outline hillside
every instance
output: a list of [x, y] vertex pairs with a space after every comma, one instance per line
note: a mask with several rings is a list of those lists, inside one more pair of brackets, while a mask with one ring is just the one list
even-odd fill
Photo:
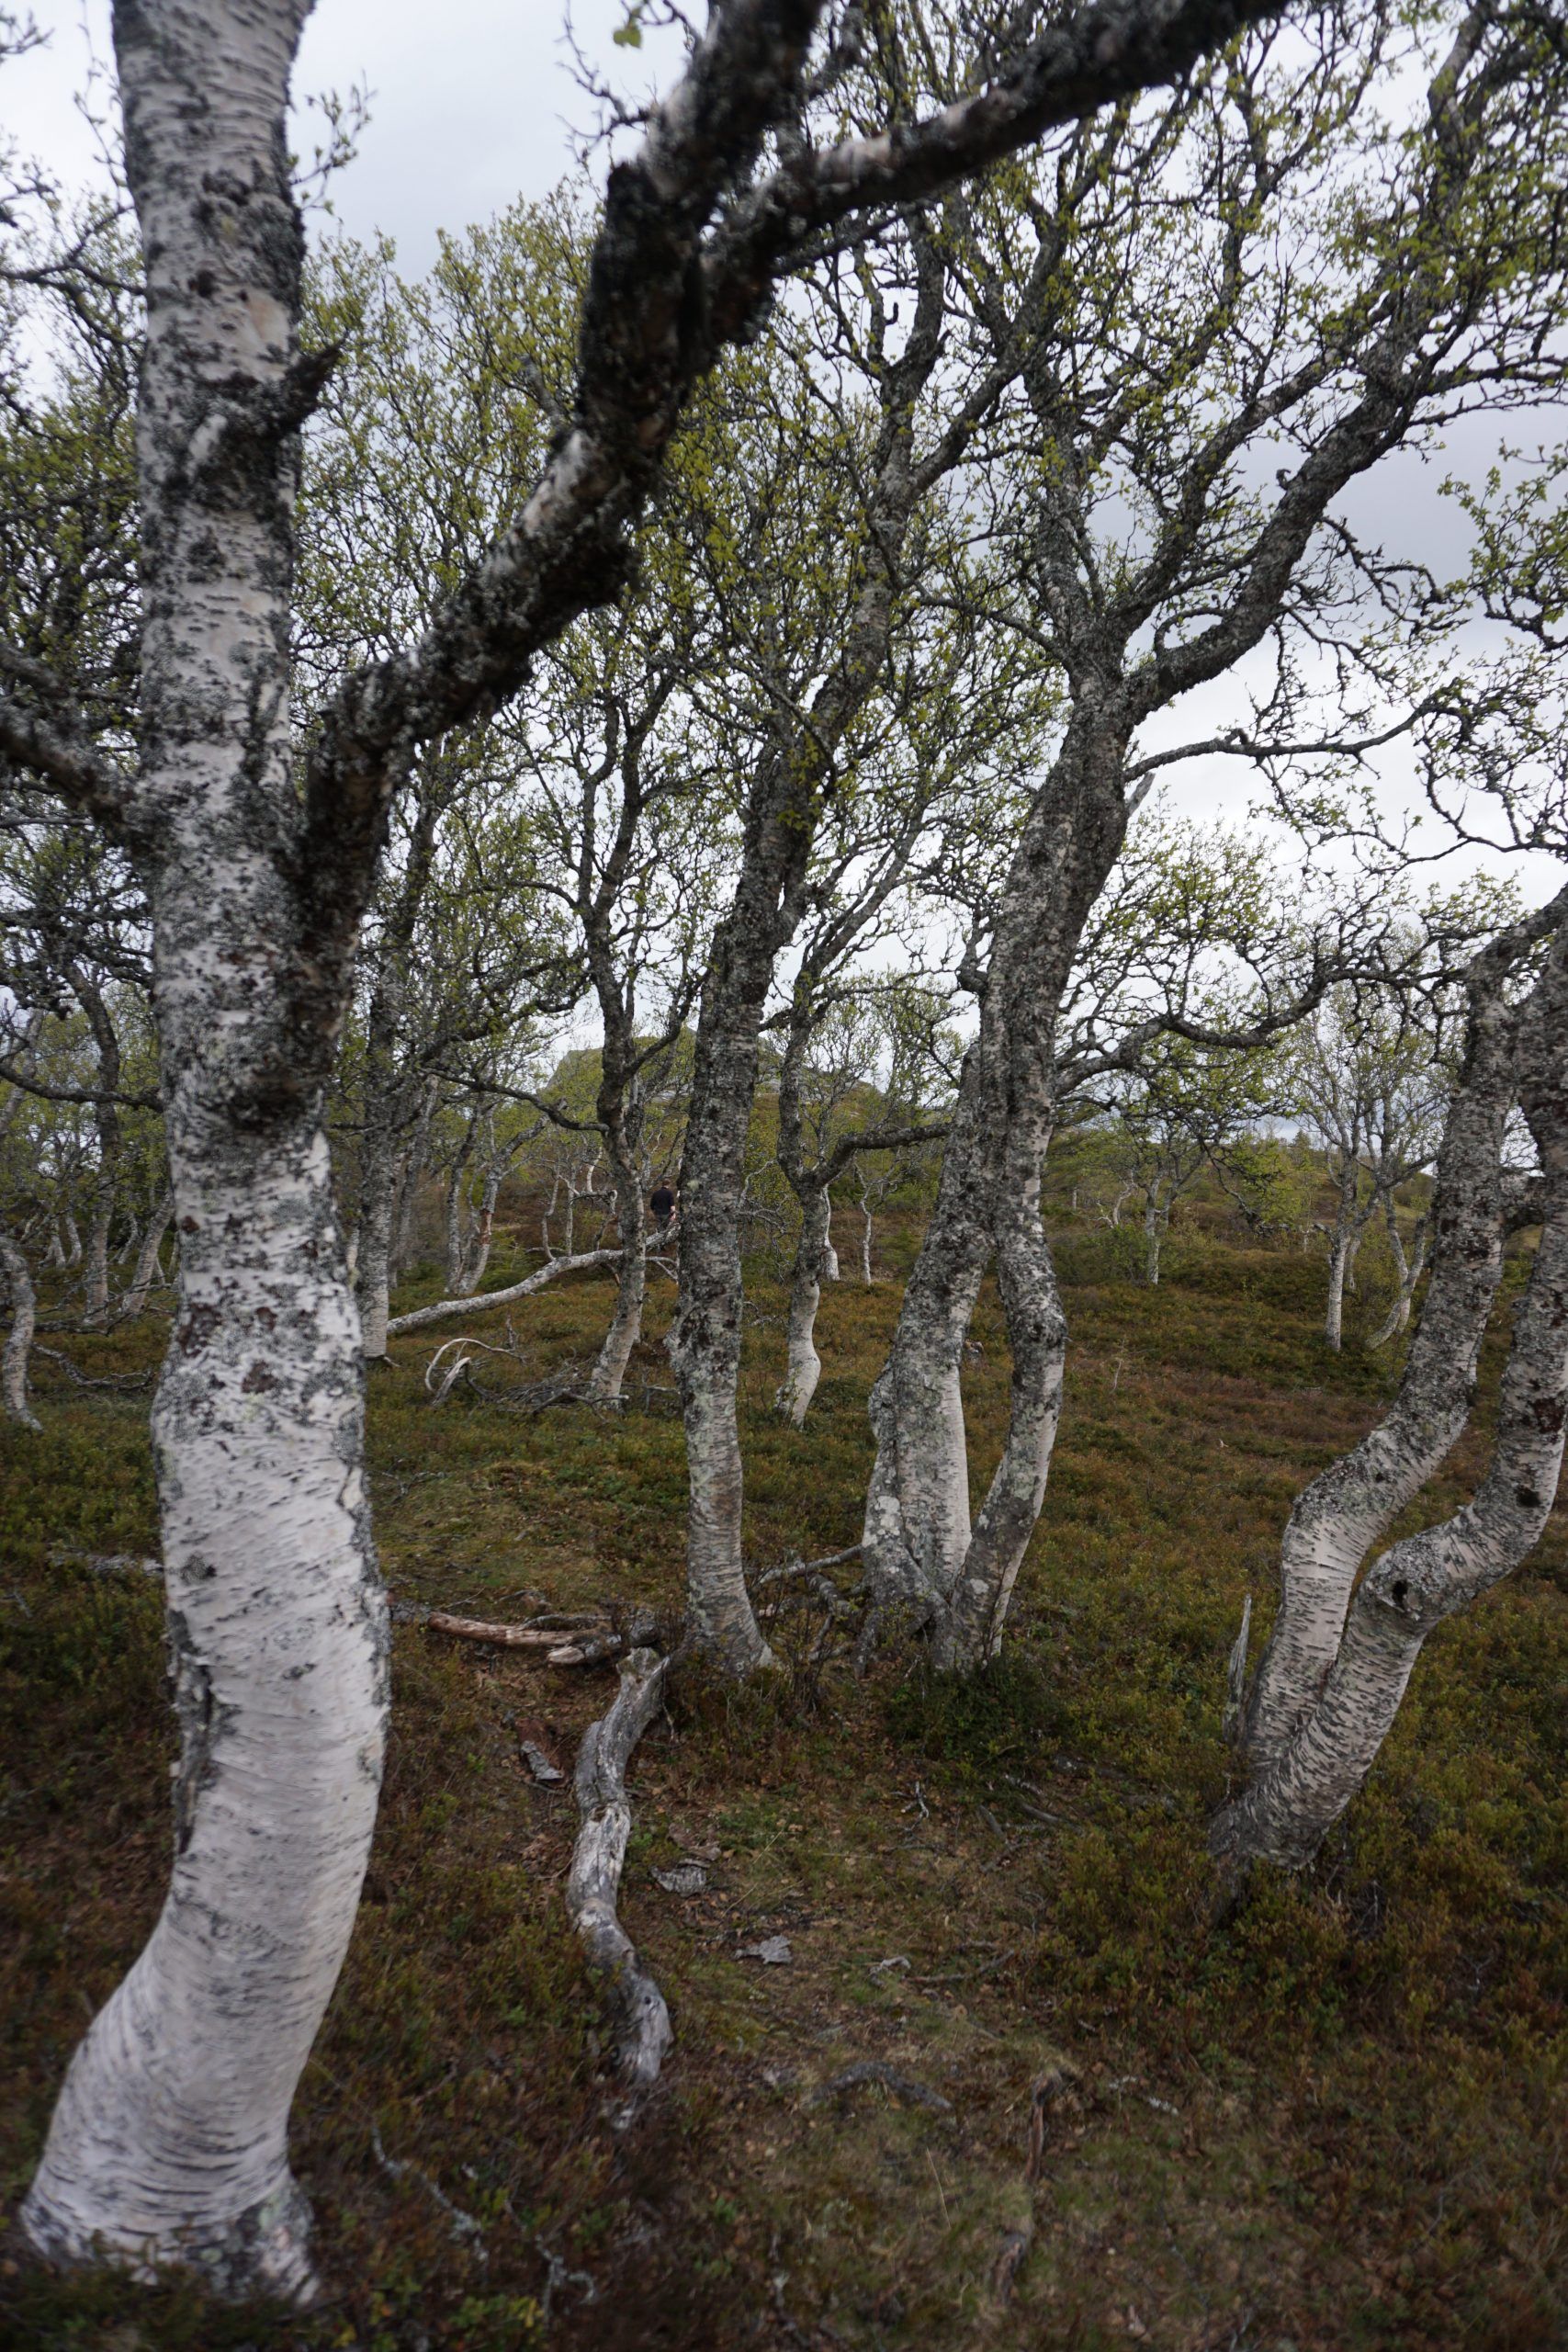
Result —
[[[67, 2287], [0, 2264], [0, 2334], [35, 2347], [364, 2346], [366, 2352], [499, 2352], [515, 2346], [1083, 2347], [1328, 2352], [1400, 2346], [1541, 2352], [1568, 2339], [1562, 2222], [1568, 1805], [1560, 1780], [1568, 1682], [1568, 1551], [1561, 1521], [1520, 1574], [1433, 1639], [1366, 1796], [1310, 1875], [1263, 1885], [1234, 1919], [1214, 1919], [1203, 1824], [1224, 1785], [1224, 1665], [1247, 1589], [1267, 1621], [1278, 1534], [1299, 1486], [1368, 1425], [1390, 1373], [1319, 1340], [1321, 1262], [1174, 1235], [1156, 1293], [1118, 1272], [1117, 1237], [1079, 1230], [1060, 1246], [1072, 1333], [1066, 1419], [1000, 1669], [948, 1692], [900, 1647], [856, 1681], [817, 1600], [792, 1601], [769, 1627], [790, 1668], [775, 1688], [728, 1694], [685, 1681], [633, 1761], [636, 1826], [622, 1915], [671, 2001], [677, 2042], [659, 2095], [625, 2130], [600, 2064], [598, 2016], [560, 1902], [575, 1818], [570, 1793], [530, 1781], [519, 1730], [566, 1763], [612, 1682], [399, 1625], [388, 1790], [350, 1958], [296, 2109], [296, 2165], [314, 2200], [334, 2304], [309, 2323], [99, 2280]], [[148, 1551], [156, 1541], [144, 1387], [79, 1386], [48, 1358], [35, 1373], [42, 1438], [0, 1429], [4, 1557], [6, 2193], [25, 2186], [69, 2048], [141, 1943], [164, 1889], [170, 1736], [156, 1586], [54, 1556]], [[517, 1408], [521, 1392], [590, 1350], [608, 1313], [605, 1282], [563, 1285], [514, 1309], [515, 1354], [485, 1356], [439, 1410], [425, 1402], [423, 1367], [448, 1331], [505, 1344], [498, 1314], [393, 1342], [394, 1368], [371, 1373], [371, 1453], [383, 1563], [395, 1598], [498, 1618], [601, 1600], [678, 1607], [683, 1503], [681, 1431], [660, 1347], [671, 1286], [659, 1281], [625, 1416]], [[863, 1406], [898, 1304], [893, 1280], [829, 1288], [820, 1317], [824, 1380], [804, 1433], [776, 1421], [783, 1293], [755, 1284], [744, 1388], [750, 1557], [758, 1570], [853, 1543], [870, 1450]], [[982, 1306], [966, 1388], [979, 1481], [998, 1446], [1009, 1370], [994, 1295]], [[156, 1360], [161, 1325], [51, 1340], [89, 1380], [129, 1380]], [[1448, 1510], [1483, 1457], [1473, 1433], [1422, 1510]], [[665, 1892], [651, 1873], [695, 1852], [708, 1866], [701, 1893]], [[782, 1936], [787, 1962], [739, 1956]]]

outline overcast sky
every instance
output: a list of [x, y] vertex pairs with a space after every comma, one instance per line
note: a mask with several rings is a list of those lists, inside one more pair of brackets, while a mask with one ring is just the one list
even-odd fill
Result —
[[[309, 156], [321, 125], [306, 102], [320, 92], [367, 86], [372, 118], [355, 163], [334, 180], [331, 196], [338, 220], [356, 237], [383, 229], [396, 239], [403, 269], [418, 275], [434, 256], [437, 231], [485, 220], [517, 196], [544, 195], [573, 164], [572, 136], [595, 128], [595, 105], [575, 79], [558, 0], [321, 0], [308, 22], [295, 79], [296, 151]], [[50, 37], [45, 48], [6, 68], [3, 91], [6, 125], [67, 183], [87, 175], [93, 165], [93, 136], [75, 108], [76, 96], [88, 83], [93, 58], [109, 59], [109, 0], [34, 0], [34, 17]], [[638, 97], [672, 54], [667, 38], [635, 51], [615, 46], [609, 36], [626, 17], [626, 0], [577, 0], [571, 12], [581, 47], [627, 97]]]
[[[574, 140], [596, 128], [596, 105], [575, 77], [561, 0], [320, 0], [307, 26], [295, 83], [295, 150], [309, 158], [321, 134], [321, 119], [307, 103], [318, 92], [367, 87], [371, 116], [355, 161], [332, 183], [336, 221], [355, 237], [390, 233], [405, 274], [420, 275], [435, 255], [437, 232], [485, 220], [519, 196], [541, 197], [574, 165]], [[75, 99], [109, 56], [108, 0], [33, 0], [48, 46], [6, 68], [3, 89], [6, 126], [69, 185], [92, 174], [95, 142]], [[1427, 460], [1405, 452], [1358, 482], [1352, 502], [1357, 530], [1450, 574], [1463, 569], [1462, 523], [1453, 502], [1437, 495], [1443, 472], [1483, 475], [1500, 439], [1497, 421], [1474, 419]], [[580, 48], [626, 98], [637, 99], [677, 70], [677, 54], [668, 34], [634, 51], [613, 44], [610, 34], [626, 19], [627, 0], [575, 0], [572, 16]], [[1243, 763], [1208, 761], [1172, 775], [1180, 807], [1202, 817], [1242, 818], [1257, 789]], [[1147, 736], [1151, 747], [1208, 735], [1247, 716], [1233, 676], [1162, 718]], [[1548, 895], [1561, 878], [1545, 860], [1520, 861], [1531, 895]], [[1508, 438], [1528, 446], [1552, 434], [1551, 420], [1512, 419]], [[1408, 765], [1396, 752], [1384, 763], [1390, 798], [1403, 799]], [[111, 84], [107, 74], [96, 85], [106, 105]], [[604, 153], [592, 164], [602, 182]]]

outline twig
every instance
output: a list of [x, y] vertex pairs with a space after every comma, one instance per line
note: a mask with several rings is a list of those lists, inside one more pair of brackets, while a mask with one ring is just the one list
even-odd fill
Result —
[[133, 1392], [149, 1386], [156, 1376], [152, 1367], [140, 1374], [91, 1377], [82, 1373], [66, 1354], [34, 1341], [33, 1354], [61, 1367], [76, 1385], [89, 1389], [105, 1389]]
[[377, 2122], [371, 2120], [370, 2134], [375, 2154], [383, 2169], [394, 2178], [411, 2178], [419, 2185], [447, 2217], [452, 2235], [460, 2243], [470, 2243], [477, 2261], [482, 2266], [489, 2261], [481, 2226], [476, 2218], [455, 2204], [428, 2173], [410, 2161], [391, 2158], [385, 2149]]
[[54, 1547], [49, 1554], [50, 1565], [79, 1566], [97, 1575], [144, 1575], [163, 1578], [164, 1569], [162, 1560], [154, 1556], [126, 1554], [100, 1555], [68, 1547]]

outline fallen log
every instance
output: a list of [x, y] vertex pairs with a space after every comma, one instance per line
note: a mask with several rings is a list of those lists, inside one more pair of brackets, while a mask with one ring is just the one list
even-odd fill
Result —
[[519, 1283], [490, 1293], [444, 1300], [390, 1319], [386, 1327], [389, 1339], [458, 1316], [486, 1313], [529, 1296], [568, 1273], [616, 1262], [622, 1254], [618, 1249], [604, 1249], [551, 1260]]
[[649, 1648], [633, 1649], [619, 1664], [620, 1690], [607, 1714], [589, 1726], [581, 1744], [573, 1784], [581, 1820], [567, 1884], [567, 1908], [597, 1982], [615, 2040], [619, 2072], [635, 2089], [647, 2089], [656, 2082], [673, 2036], [665, 1998], [618, 1921], [617, 1898], [633, 1817], [624, 1781], [631, 1754], [662, 1702], [670, 1660]]
[[549, 1629], [505, 1623], [473, 1620], [433, 1610], [424, 1621], [429, 1630], [457, 1638], [486, 1643], [506, 1648], [536, 1648], [556, 1652], [563, 1646], [561, 1628]]

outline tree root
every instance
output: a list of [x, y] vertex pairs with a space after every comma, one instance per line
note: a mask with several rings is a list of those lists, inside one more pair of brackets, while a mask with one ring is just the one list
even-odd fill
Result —
[[573, 1778], [581, 1821], [567, 1884], [567, 1906], [616, 2038], [618, 2070], [635, 2091], [645, 2091], [655, 2084], [673, 2036], [665, 1999], [619, 1922], [616, 1905], [632, 1817], [625, 1785], [626, 1770], [636, 1746], [662, 1703], [671, 1659], [639, 1647], [620, 1661], [620, 1690], [607, 1714], [587, 1727]]

